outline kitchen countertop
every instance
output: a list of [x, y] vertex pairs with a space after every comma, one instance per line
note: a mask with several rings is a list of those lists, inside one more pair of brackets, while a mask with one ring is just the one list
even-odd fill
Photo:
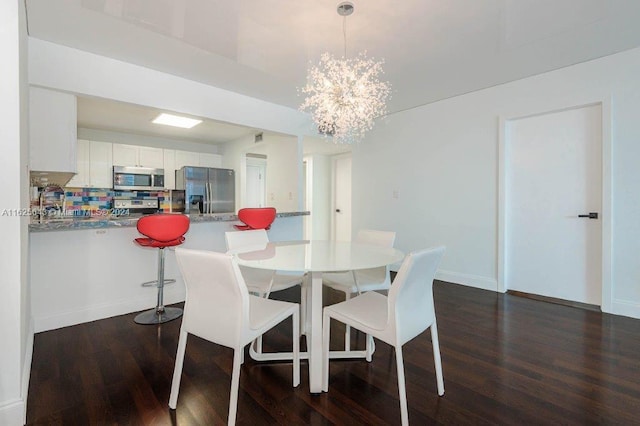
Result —
[[[69, 218], [48, 220], [41, 223], [33, 223], [29, 224], [29, 232], [41, 232], [90, 229], [109, 228], [135, 227], [140, 216], [125, 216], [123, 217], [96, 217], [88, 219], [82, 218]], [[195, 223], [212, 222], [233, 221], [238, 221], [237, 215], [230, 213], [219, 213], [214, 214], [188, 215], [192, 224]], [[299, 212], [280, 212], [276, 214], [276, 218], [281, 217], [302, 216], [311, 214], [307, 211]]]

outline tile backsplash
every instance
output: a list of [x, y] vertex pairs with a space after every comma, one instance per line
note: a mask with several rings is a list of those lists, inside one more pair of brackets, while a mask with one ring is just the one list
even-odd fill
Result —
[[42, 206], [40, 202], [40, 197], [34, 197], [31, 208], [35, 212], [42, 212], [31, 217], [37, 220], [45, 220], [63, 217], [89, 217], [108, 216], [118, 213], [113, 210], [113, 197], [128, 198], [151, 197], [158, 197], [160, 207], [159, 211], [170, 212], [171, 208], [169, 191], [123, 191], [106, 188], [78, 188], [68, 187], [61, 191], [54, 191], [42, 193]]
[[123, 191], [110, 189], [96, 188], [71, 188], [67, 187], [65, 193], [65, 198], [64, 207], [67, 215], [71, 216], [104, 215], [104, 211], [113, 208], [113, 197], [133, 198], [146, 197], [158, 197], [161, 212], [170, 212], [169, 194], [168, 191]]

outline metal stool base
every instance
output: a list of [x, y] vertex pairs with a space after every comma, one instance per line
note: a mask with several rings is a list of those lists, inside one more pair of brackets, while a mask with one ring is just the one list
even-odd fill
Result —
[[140, 313], [134, 319], [135, 323], [139, 324], [146, 325], [160, 324], [168, 322], [178, 318], [182, 316], [183, 312], [182, 308], [164, 307], [161, 311], [156, 308]]

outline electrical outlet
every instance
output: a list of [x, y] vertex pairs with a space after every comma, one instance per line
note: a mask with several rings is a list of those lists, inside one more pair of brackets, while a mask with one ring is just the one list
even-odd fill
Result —
[[397, 190], [393, 190], [392, 196], [394, 199], [398, 199], [399, 197], [399, 191]]

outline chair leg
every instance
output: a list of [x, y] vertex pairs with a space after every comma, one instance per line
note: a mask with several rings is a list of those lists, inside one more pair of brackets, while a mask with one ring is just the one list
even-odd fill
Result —
[[404, 372], [402, 350], [402, 346], [396, 346], [395, 349], [397, 369], [398, 383], [398, 388], [400, 404], [401, 414], [401, 422], [402, 426], [409, 426], [408, 415], [408, 411], [406, 395], [406, 388]]
[[431, 335], [433, 350], [435, 368], [436, 374], [438, 394], [439, 396], [443, 396], [445, 391], [444, 388], [443, 373], [442, 368], [441, 357], [439, 347], [439, 341], [436, 323], [434, 319], [434, 322], [431, 326]]
[[[351, 329], [350, 325], [345, 324], [345, 335], [344, 350], [346, 351], [350, 351], [350, 335], [351, 337], [350, 331]], [[351, 297], [351, 295], [349, 291], [345, 292], [345, 301], [348, 301]]]
[[177, 401], [178, 397], [184, 358], [185, 353], [188, 334], [187, 332], [181, 330], [179, 339], [172, 382], [170, 395], [169, 402], [169, 406], [171, 409], [175, 409], [177, 405]]
[[[261, 354], [262, 352], [263, 345], [262, 344], [262, 335], [261, 335], [256, 338], [252, 344], [254, 345], [254, 349], [256, 353]], [[258, 297], [264, 298], [268, 298], [270, 293], [266, 292], [268, 293], [257, 293]], [[244, 363], [244, 358], [243, 361]]]
[[292, 334], [293, 344], [293, 387], [299, 386], [300, 382], [300, 334], [299, 330], [300, 326], [300, 311], [299, 306], [294, 312], [292, 316], [293, 330]]
[[365, 358], [367, 362], [371, 362], [372, 360], [373, 346], [373, 336], [372, 336], [368, 334], [366, 336], [366, 347]]
[[300, 295], [301, 293], [300, 300], [300, 334], [306, 334], [306, 319], [307, 305], [306, 307], [307, 299], [307, 288], [306, 283], [303, 277], [303, 281], [300, 287]]
[[228, 425], [231, 426], [235, 425], [236, 420], [238, 399], [239, 387], [239, 381], [241, 362], [241, 357], [242, 347], [234, 349], [234, 353], [231, 386], [229, 408], [228, 421]]
[[323, 319], [323, 365], [322, 363], [323, 371], [322, 370], [323, 376], [322, 391], [328, 392], [329, 368], [329, 356], [330, 334], [330, 317], [324, 312]]

